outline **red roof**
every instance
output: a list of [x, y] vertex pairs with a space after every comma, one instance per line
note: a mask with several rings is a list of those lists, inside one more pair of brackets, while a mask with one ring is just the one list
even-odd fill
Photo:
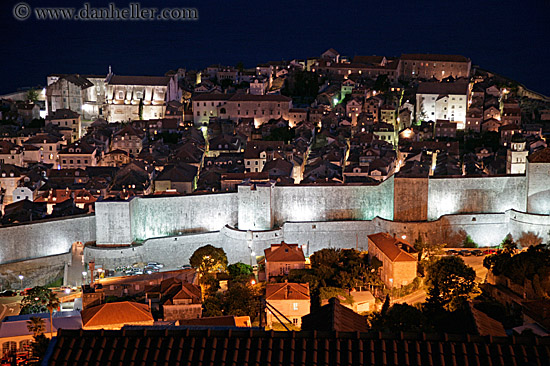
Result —
[[309, 284], [290, 283], [284, 282], [286, 283], [282, 283], [266, 284], [266, 300], [310, 300]]
[[398, 238], [393, 237], [387, 233], [381, 232], [382, 233], [373, 234], [368, 236], [369, 240], [385, 254], [392, 262], [403, 261], [416, 261], [417, 259], [412, 255], [408, 252], [399, 248], [406, 246], [410, 250], [414, 251], [409, 243], [405, 241]]
[[288, 244], [284, 242], [279, 243], [281, 244], [272, 244], [270, 248], [264, 250], [265, 256], [265, 260], [269, 262], [305, 262], [305, 258], [301, 247], [297, 244]]

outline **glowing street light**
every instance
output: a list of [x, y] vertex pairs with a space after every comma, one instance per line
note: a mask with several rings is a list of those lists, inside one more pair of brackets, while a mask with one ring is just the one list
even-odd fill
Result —
[[24, 276], [22, 275], [17, 276], [19, 277], [20, 281], [20, 288], [22, 291], [23, 287], [23, 282]]

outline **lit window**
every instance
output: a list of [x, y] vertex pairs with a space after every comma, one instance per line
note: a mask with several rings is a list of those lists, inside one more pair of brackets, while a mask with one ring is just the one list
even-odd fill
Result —
[[298, 303], [293, 303], [293, 310], [296, 311], [298, 310]]

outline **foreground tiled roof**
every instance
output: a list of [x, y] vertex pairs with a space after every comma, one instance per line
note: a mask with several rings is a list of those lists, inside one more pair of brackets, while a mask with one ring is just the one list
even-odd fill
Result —
[[547, 365], [550, 357], [550, 338], [461, 336], [447, 335], [362, 333], [356, 332], [281, 332], [254, 330], [159, 329], [144, 327], [140, 329], [108, 331], [61, 330], [50, 346], [43, 365], [157, 365], [289, 365], [495, 365]]

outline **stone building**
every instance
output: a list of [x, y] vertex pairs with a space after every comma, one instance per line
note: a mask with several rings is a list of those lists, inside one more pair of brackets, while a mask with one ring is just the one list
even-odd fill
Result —
[[292, 99], [282, 95], [225, 94], [213, 93], [211, 94], [201, 94], [193, 98], [193, 109], [195, 125], [201, 125], [208, 124], [211, 118], [216, 118], [229, 119], [236, 122], [243, 118], [253, 118], [254, 122], [257, 127], [271, 119], [276, 119], [283, 118], [289, 120], [289, 111], [292, 107]]
[[163, 118], [165, 112], [167, 100], [167, 93], [171, 78], [167, 76], [127, 76], [113, 75], [108, 81], [106, 87], [106, 119], [110, 122], [118, 122], [141, 119], [145, 120]]
[[448, 120], [457, 124], [458, 129], [465, 129], [468, 94], [468, 82], [463, 80], [459, 80], [454, 82], [424, 82], [419, 85], [416, 96], [416, 113], [417, 119], [434, 121], [439, 119], [444, 120]]
[[84, 169], [90, 166], [97, 166], [99, 158], [96, 148], [83, 141], [78, 141], [72, 144], [71, 144], [64, 148], [58, 153], [59, 159], [59, 165], [61, 169], [81, 168]]
[[409, 243], [399, 238], [393, 237], [385, 232], [381, 232], [376, 234], [368, 235], [369, 258], [375, 257], [383, 263], [380, 269], [380, 277], [387, 287], [391, 288], [404, 286], [410, 284], [417, 275], [417, 259], [414, 255], [415, 251]]
[[400, 75], [406, 79], [420, 78], [429, 79], [434, 78], [441, 80], [450, 76], [456, 78], [463, 77], [468, 78], [470, 74], [471, 64], [471, 60], [463, 56], [457, 55], [423, 54], [401, 54], [399, 65]]

